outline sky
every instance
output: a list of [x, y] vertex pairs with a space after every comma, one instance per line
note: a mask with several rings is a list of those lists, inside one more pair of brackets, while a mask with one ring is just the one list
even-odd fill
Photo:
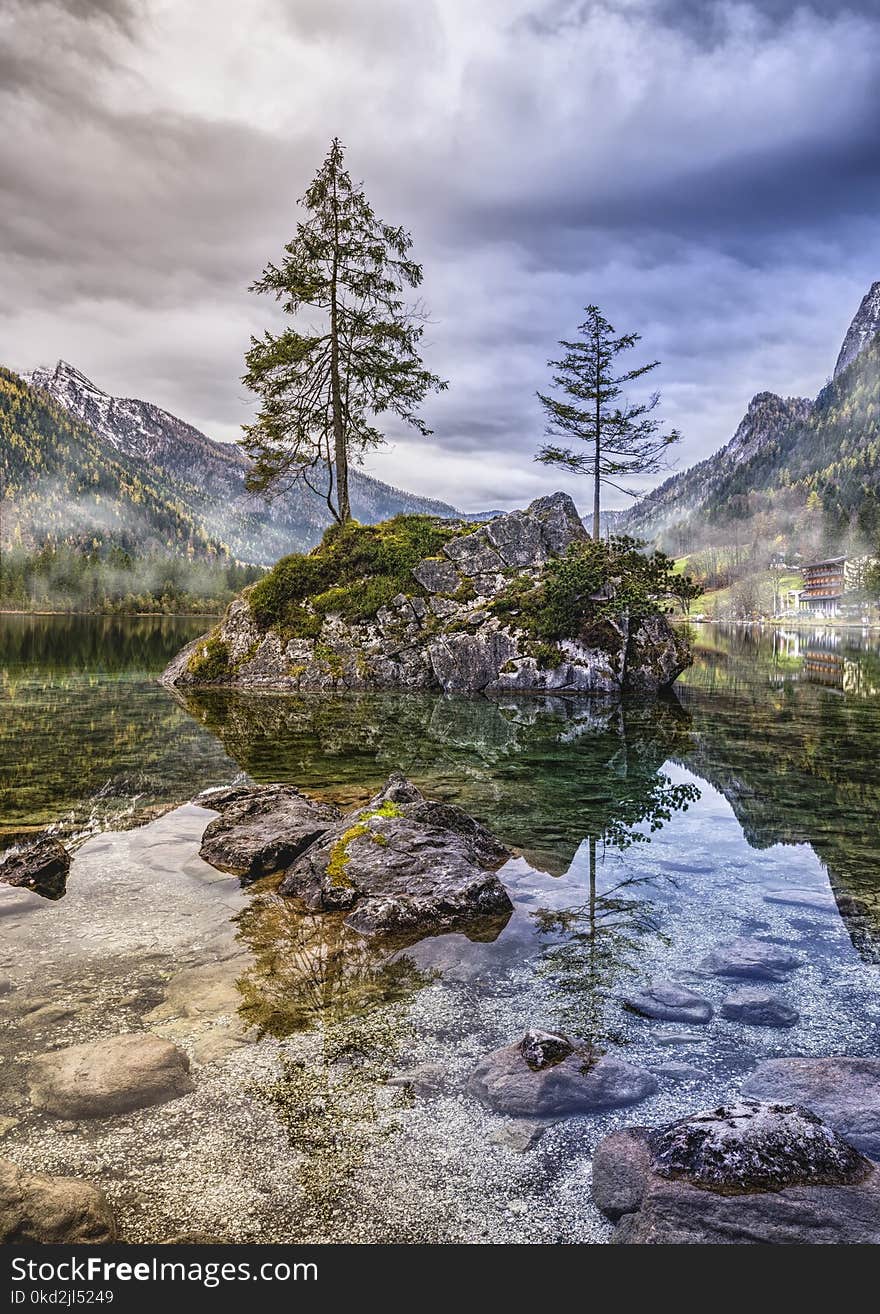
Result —
[[572, 335], [587, 304], [596, 303], [618, 331], [643, 334], [630, 363], [657, 359], [662, 416], [684, 433], [672, 464], [683, 469], [727, 441], [756, 391], [813, 396], [831, 374], [841, 340], [863, 294], [880, 275], [880, 6], [876, 0], [753, 0], [289, 0], [1, 0], [0, 19], [0, 363], [21, 371], [64, 357], [111, 393], [153, 400], [220, 440], [235, 440], [255, 405], [240, 379], [249, 336], [279, 325], [275, 304], [247, 289], [295, 230], [300, 198], [336, 134], [380, 217], [412, 231], [430, 318], [423, 342], [425, 363], [450, 384], [424, 408], [435, 435], [428, 441], [389, 422], [389, 446], [367, 464], [379, 478], [467, 509], [517, 506], [561, 486], [588, 504], [584, 484], [533, 462], [545, 428], [535, 390], [545, 389], [557, 339]]

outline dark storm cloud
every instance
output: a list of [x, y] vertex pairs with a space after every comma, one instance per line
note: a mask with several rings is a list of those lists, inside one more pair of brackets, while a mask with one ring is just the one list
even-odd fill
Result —
[[425, 342], [430, 364], [452, 384], [428, 409], [435, 436], [430, 448], [392, 431], [396, 447], [373, 463], [379, 475], [467, 505], [511, 503], [542, 491], [559, 480], [530, 461], [543, 425], [534, 395], [558, 337], [570, 334], [587, 302], [597, 301], [620, 328], [644, 332], [644, 359], [661, 356], [665, 412], [687, 435], [683, 458], [696, 459], [729, 436], [753, 391], [815, 392], [830, 369], [841, 337], [865, 287], [880, 274], [877, 213], [880, 200], [880, 19], [874, 3], [674, 3], [670, 0], [485, 0], [479, 7], [462, 0], [296, 0], [197, 0], [178, 6], [143, 0], [29, 0], [0, 10], [0, 107], [13, 129], [0, 137], [0, 358], [19, 369], [64, 354], [112, 390], [151, 397], [219, 436], [233, 437], [250, 406], [238, 379], [247, 338], [275, 321], [276, 311], [245, 288], [293, 230], [296, 201], [336, 132], [382, 217], [413, 229], [432, 315]]

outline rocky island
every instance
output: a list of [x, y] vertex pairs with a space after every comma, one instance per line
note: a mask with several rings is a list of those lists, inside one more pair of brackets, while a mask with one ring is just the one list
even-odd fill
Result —
[[267, 575], [233, 601], [217, 628], [184, 648], [163, 673], [163, 682], [172, 686], [227, 686], [243, 689], [308, 690], [437, 689], [449, 692], [500, 692], [653, 693], [672, 684], [691, 661], [687, 641], [669, 624], [663, 604], [676, 585], [669, 560], [660, 554], [641, 555], [634, 540], [593, 541], [586, 532], [570, 496], [560, 492], [483, 523], [403, 515], [373, 527], [350, 523], [330, 529], [313, 553], [284, 557]]

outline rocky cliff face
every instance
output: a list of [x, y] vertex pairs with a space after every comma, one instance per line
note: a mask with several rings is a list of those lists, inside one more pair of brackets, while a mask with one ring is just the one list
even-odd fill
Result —
[[880, 281], [874, 283], [864, 297], [845, 337], [835, 366], [834, 375], [835, 380], [880, 332]]
[[[745, 487], [763, 488], [774, 480], [781, 468], [797, 462], [802, 436], [821, 409], [822, 393], [817, 400], [791, 397], [783, 398], [767, 391], [754, 395], [732, 439], [709, 458], [666, 480], [637, 504], [622, 513], [616, 531], [654, 538], [681, 521], [696, 525], [713, 503], [724, 502]], [[875, 342], [880, 331], [880, 282], [875, 282], [863, 299], [843, 341], [834, 371], [834, 381]]]
[[246, 689], [333, 690], [399, 689], [497, 693], [547, 691], [587, 693], [654, 692], [671, 684], [691, 660], [687, 644], [661, 613], [631, 625], [625, 615], [603, 625], [600, 638], [539, 645], [515, 618], [496, 614], [491, 603], [515, 581], [537, 581], [545, 564], [587, 536], [571, 498], [561, 493], [534, 501], [528, 509], [503, 515], [474, 530], [461, 521], [438, 555], [420, 560], [411, 571], [412, 586], [393, 597], [370, 621], [354, 624], [332, 614], [326, 615], [316, 638], [288, 638], [277, 628], [261, 626], [252, 611], [247, 593], [232, 603], [218, 629], [183, 650], [164, 673], [164, 683], [179, 686], [213, 683]]

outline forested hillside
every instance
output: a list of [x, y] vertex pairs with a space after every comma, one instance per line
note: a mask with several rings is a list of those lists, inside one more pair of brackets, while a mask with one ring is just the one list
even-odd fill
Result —
[[229, 557], [224, 544], [210, 537], [181, 501], [172, 500], [149, 469], [118, 453], [113, 453], [91, 430], [49, 399], [45, 393], [29, 388], [18, 376], [0, 367], [0, 483], [2, 487], [0, 542], [4, 548], [62, 546], [96, 550], [105, 545], [140, 554], [164, 554], [209, 560]]

